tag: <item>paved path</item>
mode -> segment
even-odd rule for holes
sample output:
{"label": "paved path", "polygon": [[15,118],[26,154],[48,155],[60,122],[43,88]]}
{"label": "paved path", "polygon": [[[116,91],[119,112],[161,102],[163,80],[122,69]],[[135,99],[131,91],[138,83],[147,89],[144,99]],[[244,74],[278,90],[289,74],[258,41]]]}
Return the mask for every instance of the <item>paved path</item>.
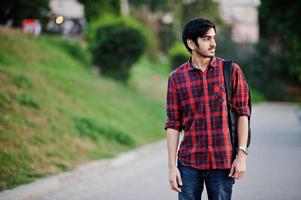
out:
{"label": "paved path", "polygon": [[[115,200],[119,199],[128,200],[162,200],[177,199],[177,193],[170,191],[168,184],[167,157],[165,141],[161,141],[130,152],[122,154],[116,159],[96,161],[81,167],[73,171],[42,179],[34,183],[18,187],[18,188],[0,193],[0,200],[16,200],[20,199],[33,200],[75,200],[79,199],[84,200]],[[301,122],[297,117],[297,107],[292,104],[261,104],[254,107],[252,126],[253,133],[252,138],[251,150],[248,160],[247,176],[237,181],[234,186],[233,200],[238,200],[279,200],[277,199],[297,200],[301,200]],[[202,195],[206,200],[206,192]]]}
{"label": "paved path", "polygon": [[254,200],[301,200],[301,120],[298,119],[298,107],[290,104],[260,104],[255,107],[252,124],[253,132],[250,156],[248,157],[247,166],[248,173],[246,177],[242,179],[236,184],[233,199]]}

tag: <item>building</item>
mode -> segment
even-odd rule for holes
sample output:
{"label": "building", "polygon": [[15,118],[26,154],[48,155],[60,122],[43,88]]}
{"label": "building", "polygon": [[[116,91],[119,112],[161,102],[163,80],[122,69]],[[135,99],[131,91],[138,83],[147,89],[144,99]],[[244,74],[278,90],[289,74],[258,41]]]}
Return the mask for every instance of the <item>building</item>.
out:
{"label": "building", "polygon": [[85,24],[84,13],[84,8],[82,4],[81,4],[76,0],[50,0],[49,4],[50,10],[50,20],[47,26],[47,31],[52,32],[61,33],[65,35],[81,35],[84,29]]}
{"label": "building", "polygon": [[258,12],[257,8],[260,4],[260,0],[215,0],[219,3],[220,15],[223,21],[229,26],[231,34],[231,38],[238,43],[245,43],[252,44],[258,42],[259,38],[259,33]]}

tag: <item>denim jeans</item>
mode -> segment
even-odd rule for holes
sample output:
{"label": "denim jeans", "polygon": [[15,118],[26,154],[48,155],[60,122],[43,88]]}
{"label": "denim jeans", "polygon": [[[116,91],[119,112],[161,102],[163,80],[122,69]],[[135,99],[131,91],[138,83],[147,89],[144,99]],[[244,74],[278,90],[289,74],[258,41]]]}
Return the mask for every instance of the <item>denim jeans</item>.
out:
{"label": "denim jeans", "polygon": [[201,196],[203,191],[204,183],[205,182],[206,187],[209,200],[231,200],[232,191],[232,187],[235,182],[234,178],[228,176],[230,172],[230,169],[221,169],[201,170],[186,166],[182,165],[178,159],[178,168],[180,172],[183,184],[181,187],[182,192],[178,193],[179,200],[201,200]]}

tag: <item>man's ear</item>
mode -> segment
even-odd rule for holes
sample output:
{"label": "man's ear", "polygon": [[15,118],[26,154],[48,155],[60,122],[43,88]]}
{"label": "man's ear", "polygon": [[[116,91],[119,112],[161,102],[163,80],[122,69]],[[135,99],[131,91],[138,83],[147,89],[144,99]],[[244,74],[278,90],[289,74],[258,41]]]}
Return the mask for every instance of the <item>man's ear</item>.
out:
{"label": "man's ear", "polygon": [[187,39],[187,43],[188,47],[192,50],[194,50],[196,47],[194,43],[191,39]]}

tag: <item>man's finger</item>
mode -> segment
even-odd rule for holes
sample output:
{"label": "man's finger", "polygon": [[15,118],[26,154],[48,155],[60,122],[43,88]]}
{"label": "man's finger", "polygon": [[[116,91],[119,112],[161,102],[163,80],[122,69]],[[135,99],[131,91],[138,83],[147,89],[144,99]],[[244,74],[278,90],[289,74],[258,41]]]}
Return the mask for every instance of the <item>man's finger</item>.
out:
{"label": "man's finger", "polygon": [[229,175],[230,177],[233,176],[234,170],[234,165],[232,165]]}
{"label": "man's finger", "polygon": [[182,187],[183,184],[180,173],[177,175],[177,179],[180,186],[181,185]]}
{"label": "man's finger", "polygon": [[236,170],[235,175],[234,173],[234,178],[238,179],[239,175],[240,175],[241,171]]}
{"label": "man's finger", "polygon": [[238,179],[241,177],[242,173],[238,173],[237,177],[235,178]]}
{"label": "man's finger", "polygon": [[181,189],[177,186],[177,182],[176,179],[173,183],[171,190],[172,188],[174,191],[181,192]]}

